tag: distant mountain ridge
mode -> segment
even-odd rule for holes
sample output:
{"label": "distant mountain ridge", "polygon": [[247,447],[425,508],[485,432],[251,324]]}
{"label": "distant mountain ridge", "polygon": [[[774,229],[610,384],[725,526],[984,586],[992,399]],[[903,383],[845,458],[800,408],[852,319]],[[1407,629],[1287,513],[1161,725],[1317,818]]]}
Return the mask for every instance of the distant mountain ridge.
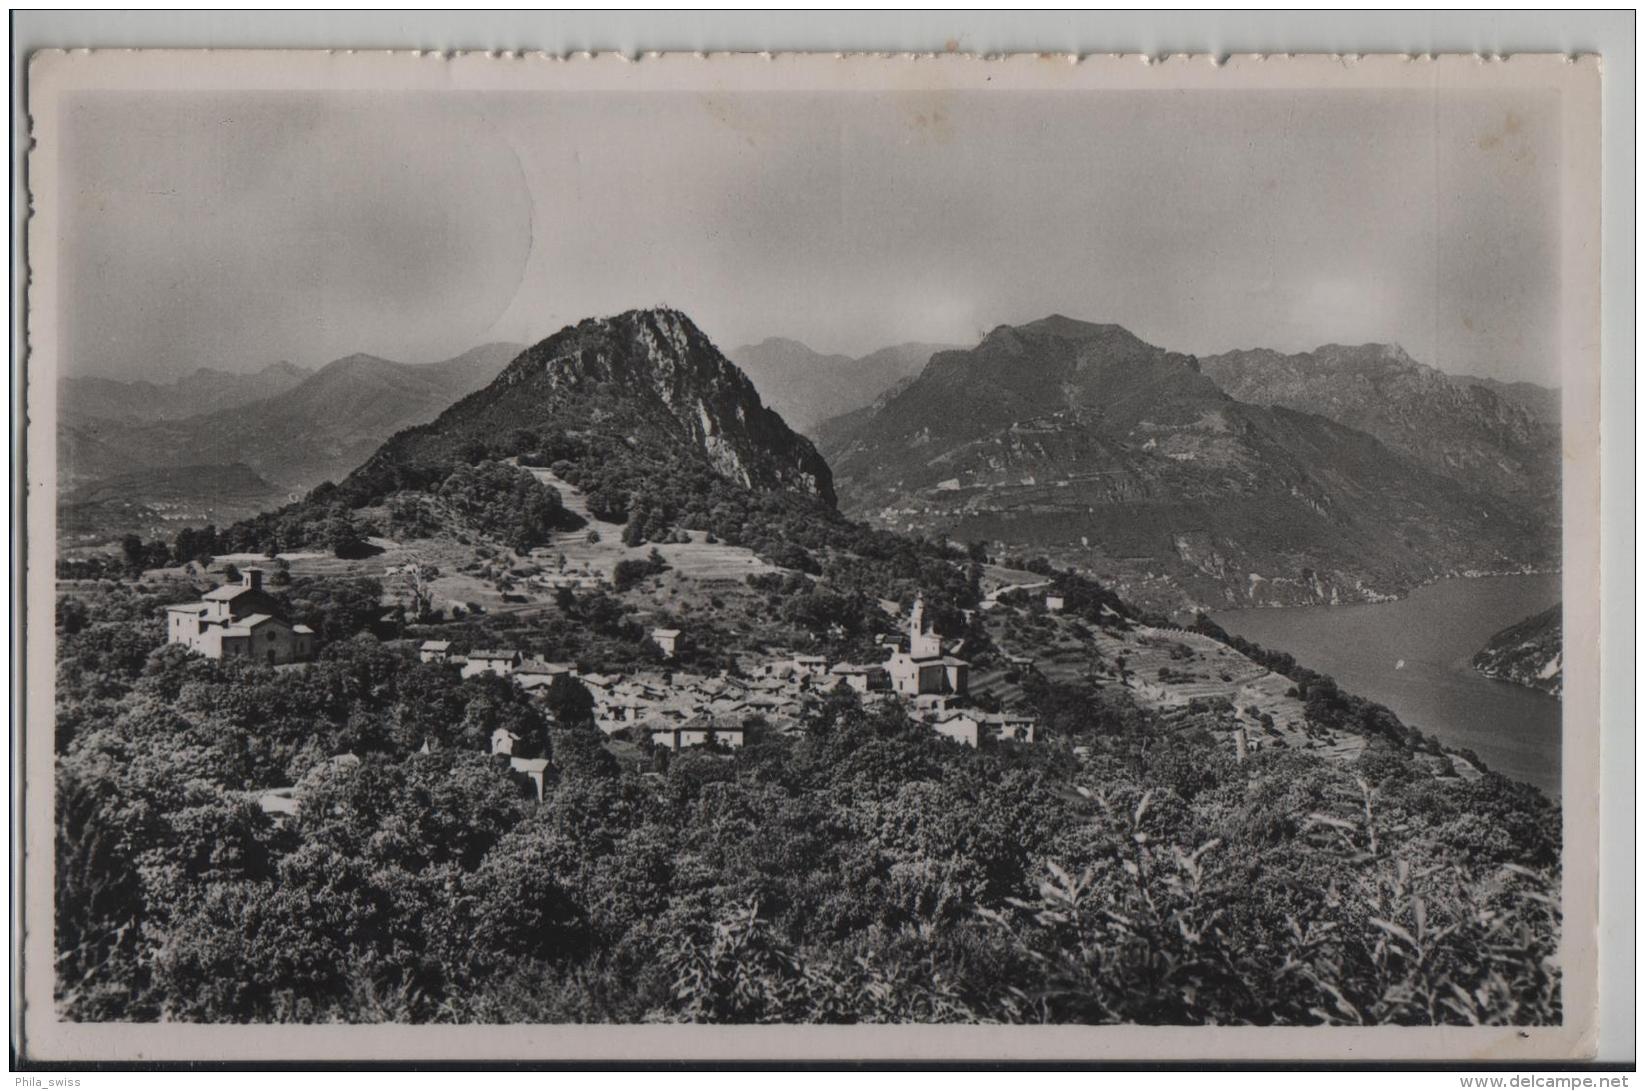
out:
{"label": "distant mountain ridge", "polygon": [[888,403],[916,381],[918,375],[910,375],[898,380],[870,404],[830,418],[815,425],[811,433],[820,450],[826,451],[838,449],[848,442],[850,436]]}
{"label": "distant mountain ridge", "polygon": [[1442,476],[1391,450],[1372,436],[1311,413],[1244,403],[1220,388],[1195,358],[1149,345],[1119,325],[1083,322],[1057,315],[1023,325],[997,327],[973,350],[936,353],[918,378],[853,427],[829,427],[827,447],[846,510],[886,527],[997,541],[1089,566],[1132,600],[1216,606],[1367,600],[1397,594],[1427,580],[1466,569],[1504,570],[1557,555],[1557,536],[1512,503]]}
{"label": "distant mountain ridge", "polygon": [[315,372],[282,360],[254,372],[238,373],[203,367],[168,384],[139,380],[126,381],[103,377],[63,377],[59,382],[59,409],[81,417],[134,421],[174,420],[235,407],[279,394],[296,386]]}
{"label": "distant mountain ridge", "polygon": [[1305,353],[1284,354],[1264,349],[1237,351],[1201,358],[1201,369],[1231,395],[1243,401],[1315,413],[1370,434],[1434,472],[1497,495],[1557,508],[1560,466],[1557,392],[1524,384],[1502,384],[1451,376],[1415,361],[1397,345],[1371,344],[1348,346],[1329,344]]}
{"label": "distant mountain ridge", "polygon": [[1486,388],[1506,400],[1518,404],[1532,413],[1545,424],[1555,429],[1559,428],[1561,421],[1561,398],[1559,389],[1527,381],[1505,381],[1493,378],[1467,375],[1454,376],[1457,381]]}
{"label": "distant mountain ridge", "polygon": [[59,477],[66,484],[76,484],[149,468],[242,463],[283,490],[302,491],[351,471],[397,430],[431,419],[456,400],[488,384],[521,349],[518,345],[498,343],[481,346],[448,360],[430,364],[404,364],[361,353],[334,361],[277,394],[244,404],[179,420],[138,423],[102,419],[68,410],[59,422]]}
{"label": "distant mountain ridge", "polygon": [[819,353],[797,340],[775,337],[731,350],[726,356],[750,378],[767,404],[795,429],[816,439],[816,429],[827,420],[867,406],[895,383],[918,374],[933,353],[955,346],[918,342],[896,344],[859,358],[844,355]]}

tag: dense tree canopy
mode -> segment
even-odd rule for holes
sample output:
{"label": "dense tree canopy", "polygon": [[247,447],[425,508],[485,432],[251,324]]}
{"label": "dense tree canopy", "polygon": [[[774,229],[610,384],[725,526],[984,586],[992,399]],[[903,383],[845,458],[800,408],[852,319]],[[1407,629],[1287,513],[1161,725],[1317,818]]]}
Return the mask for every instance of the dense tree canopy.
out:
{"label": "dense tree canopy", "polygon": [[[1045,736],[1036,744],[964,748],[843,693],[829,696],[794,735],[762,734],[736,755],[683,751],[658,772],[644,755],[619,759],[593,726],[587,688],[567,678],[536,704],[511,681],[423,663],[366,635],[330,641],[316,663],[284,668],[213,662],[161,644],[157,596],[114,587],[80,610],[60,605],[57,921],[60,1006],[74,1019],[528,1021],[961,1021],[1205,1023],[1544,1023],[1558,1020],[1558,811],[1533,790],[1497,777],[1441,780],[1386,738],[1348,764],[1303,751],[1266,750],[1238,762],[1209,712],[1164,717],[1136,707],[1124,691],[1032,682]],[[486,744],[499,725],[554,763],[543,803]],[[347,613],[353,591],[293,583],[292,602]],[[261,792],[288,788],[300,807],[290,824],[274,824],[257,803]]]}

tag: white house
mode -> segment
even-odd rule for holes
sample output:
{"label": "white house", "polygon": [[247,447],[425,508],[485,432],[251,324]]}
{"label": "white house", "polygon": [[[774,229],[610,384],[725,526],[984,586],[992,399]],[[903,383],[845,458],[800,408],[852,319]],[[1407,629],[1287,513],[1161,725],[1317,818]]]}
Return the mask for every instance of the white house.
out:
{"label": "white house", "polygon": [[829,669],[829,676],[836,680],[836,685],[843,683],[860,694],[889,688],[890,682],[889,674],[883,664],[858,664],[840,663]]}
{"label": "white house", "polygon": [[423,642],[419,647],[419,660],[425,663],[444,663],[449,662],[451,653],[451,641],[428,640]]}
{"label": "white house", "polygon": [[1045,597],[1045,606],[1048,612],[1061,612],[1064,608],[1064,600],[1063,596],[1048,593]]}
{"label": "white house", "polygon": [[660,649],[666,659],[674,659],[676,655],[677,643],[682,631],[676,629],[654,628],[651,632],[651,637]]}
{"label": "white house", "polygon": [[577,672],[573,664],[551,663],[536,659],[523,659],[514,669],[513,676],[520,686],[529,691],[550,685],[558,676],[567,674],[575,676]]}
{"label": "white house", "polygon": [[954,710],[938,714],[925,722],[938,734],[974,748],[978,747],[981,734],[981,726],[979,714],[970,711]]}
{"label": "white house", "polygon": [[631,696],[614,695],[597,702],[595,712],[595,724],[604,734],[611,735],[638,721],[651,706]]}
{"label": "white house", "polygon": [[987,737],[1000,741],[1016,741],[1030,743],[1036,741],[1037,718],[1029,714],[1015,713],[990,713],[979,716],[980,727]]}
{"label": "white house", "polygon": [[717,721],[707,715],[699,715],[679,724],[655,729],[652,733],[652,740],[655,745],[676,751],[693,747],[717,744],[732,749],[740,749],[744,744],[745,730],[740,724]]}
{"label": "white house", "polygon": [[524,776],[531,784],[537,800],[541,801],[544,795],[546,772],[549,762],[546,758],[523,758],[510,756],[510,766],[511,770]]}
{"label": "white house", "polygon": [[295,795],[296,790],[293,786],[268,790],[257,796],[257,803],[263,813],[269,817],[276,826],[285,827],[296,818],[300,810],[300,805]]}
{"label": "white house", "polygon": [[511,675],[522,661],[521,653],[516,650],[506,649],[475,649],[468,654],[467,660],[462,669],[462,675],[465,679],[485,672],[501,676]]}

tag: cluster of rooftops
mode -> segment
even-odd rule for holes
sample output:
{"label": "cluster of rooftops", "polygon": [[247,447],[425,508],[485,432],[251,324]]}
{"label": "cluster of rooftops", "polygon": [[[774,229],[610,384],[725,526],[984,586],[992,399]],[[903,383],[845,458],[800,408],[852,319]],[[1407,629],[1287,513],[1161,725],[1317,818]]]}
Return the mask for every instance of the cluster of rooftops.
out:
{"label": "cluster of rooftops", "polygon": [[[609,736],[623,732],[672,751],[710,745],[740,749],[751,721],[758,720],[779,731],[797,724],[805,708],[831,689],[848,688],[865,695],[902,702],[910,717],[944,736],[975,748],[986,738],[1034,742],[1037,723],[1031,713],[988,713],[965,706],[971,663],[947,651],[925,620],[923,601],[915,601],[905,642],[892,640],[886,661],[875,663],[830,662],[825,655],[801,654],[766,661],[751,677],[698,675],[667,669],[628,675],[580,671],[575,664],[547,662],[508,648],[476,648],[460,655],[449,640],[424,640],[417,648],[421,661],[460,666],[464,678],[486,673],[508,677],[529,692],[541,692],[562,676],[575,677],[593,696],[596,725]],[[201,601],[168,608],[169,638],[216,656],[260,655],[272,662],[288,662],[313,655],[313,633],[307,626],[291,625],[279,614],[279,602],[262,591],[260,572],[252,570],[239,583],[209,591]],[[543,798],[548,760],[514,755],[519,738],[501,726],[489,737],[492,754],[506,757],[513,772],[528,781],[539,799]],[[279,822],[295,816],[300,798],[296,788],[263,793],[258,802]],[[675,659],[680,631],[660,628],[650,633],[667,660]],[[330,759],[338,768],[358,763],[354,754]],[[275,633],[275,638],[258,643],[260,633]],[[237,650],[249,636],[252,648]]]}
{"label": "cluster of rooftops", "polygon": [[[477,648],[459,656],[449,640],[425,640],[418,649],[422,661],[459,664],[465,677],[488,673],[510,677],[529,692],[540,691],[565,674],[577,678],[592,694],[596,726],[606,733],[649,737],[656,745],[675,750],[714,743],[734,749],[743,745],[747,723],[755,719],[780,730],[797,722],[807,704],[829,690],[845,687],[862,694],[900,700],[914,719],[949,737],[976,747],[984,737],[1033,741],[1036,721],[1030,714],[988,713],[963,707],[969,688],[970,662],[948,651],[927,623],[922,599],[914,604],[905,647],[895,640],[885,661],[874,663],[830,662],[825,655],[803,654],[767,660],[748,678],[723,672],[714,677],[667,669],[625,675],[580,672],[574,664],[546,662],[507,648]],[[651,635],[669,661],[675,659],[679,630],[655,629]]]}

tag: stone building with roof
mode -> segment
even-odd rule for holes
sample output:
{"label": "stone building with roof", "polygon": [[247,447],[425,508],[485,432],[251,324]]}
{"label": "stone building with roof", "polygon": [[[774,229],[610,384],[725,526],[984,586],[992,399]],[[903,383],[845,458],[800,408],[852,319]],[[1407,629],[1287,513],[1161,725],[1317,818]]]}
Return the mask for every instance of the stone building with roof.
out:
{"label": "stone building with roof", "polygon": [[489,673],[501,676],[512,675],[523,660],[521,653],[514,649],[474,649],[469,652],[461,671],[462,677],[467,678],[484,673]]}
{"label": "stone building with roof", "polygon": [[285,617],[281,603],[262,589],[262,570],[247,569],[240,583],[222,585],[205,594],[200,601],[167,607],[167,642],[182,644],[212,659],[250,659],[274,665],[310,659],[318,645],[312,628],[302,624],[292,625]]}
{"label": "stone building with roof", "polygon": [[682,723],[669,725],[655,724],[651,734],[653,745],[675,751],[701,746],[716,745],[731,749],[739,749],[744,745],[745,729],[740,723],[719,719],[702,713]]}
{"label": "stone building with roof", "polygon": [[908,650],[894,651],[885,664],[894,691],[900,695],[910,697],[928,694],[944,694],[965,695],[968,689],[970,665],[968,661],[944,653],[940,637],[925,623],[923,597],[916,600],[910,616]]}

